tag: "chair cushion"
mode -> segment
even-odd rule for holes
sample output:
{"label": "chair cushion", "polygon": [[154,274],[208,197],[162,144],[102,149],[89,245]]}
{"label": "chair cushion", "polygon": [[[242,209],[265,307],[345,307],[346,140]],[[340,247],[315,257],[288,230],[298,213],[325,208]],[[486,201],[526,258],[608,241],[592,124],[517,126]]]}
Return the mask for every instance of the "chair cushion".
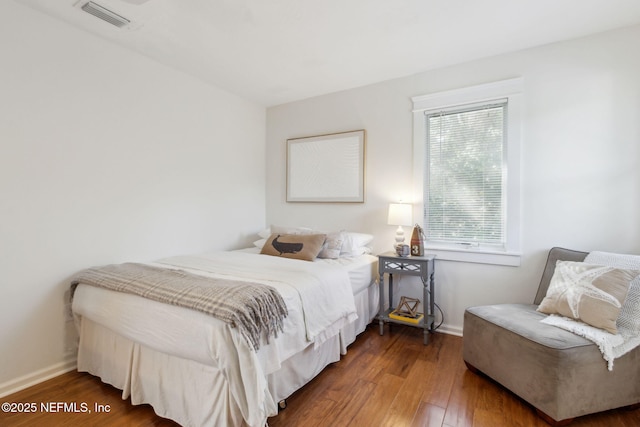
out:
{"label": "chair cushion", "polygon": [[594,345],[591,341],[572,333],[554,326],[547,325],[539,322],[548,315],[536,311],[537,306],[532,304],[499,304],[486,306],[470,307],[466,311],[493,324],[507,330],[517,334],[531,341],[552,349],[563,350],[577,347],[590,346]]}

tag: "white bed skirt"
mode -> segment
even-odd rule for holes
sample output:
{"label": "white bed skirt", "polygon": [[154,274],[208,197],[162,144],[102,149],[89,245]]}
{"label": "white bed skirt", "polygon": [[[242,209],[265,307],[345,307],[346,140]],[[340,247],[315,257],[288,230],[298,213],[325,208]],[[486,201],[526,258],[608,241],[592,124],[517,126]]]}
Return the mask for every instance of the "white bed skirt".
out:
{"label": "white bed skirt", "polygon": [[[133,405],[149,403],[158,415],[175,421],[184,426],[240,426],[253,425],[263,427],[265,419],[244,421],[243,415],[248,409],[238,407],[226,379],[216,367],[154,350],[131,340],[85,317],[79,319],[80,340],[78,354],[78,371],[90,373],[99,377],[105,382],[123,391],[122,399],[130,398]],[[354,296],[359,319],[341,329],[341,333],[331,338],[314,350],[312,345],[283,362],[280,369],[267,376],[268,387],[274,401],[265,410],[266,416],[277,415],[277,402],[289,396],[312,379],[328,365],[339,360],[341,354],[346,354],[347,348],[374,318],[377,313],[379,292],[377,283],[373,283]]]}

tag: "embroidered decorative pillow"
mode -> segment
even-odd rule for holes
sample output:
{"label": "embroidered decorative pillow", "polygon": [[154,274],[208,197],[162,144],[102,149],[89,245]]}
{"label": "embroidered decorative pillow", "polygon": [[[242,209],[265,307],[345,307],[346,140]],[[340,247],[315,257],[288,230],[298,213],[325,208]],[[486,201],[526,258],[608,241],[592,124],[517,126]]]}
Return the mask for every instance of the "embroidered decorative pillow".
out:
{"label": "embroidered decorative pillow", "polygon": [[344,232],[340,231],[341,232],[337,232],[327,233],[325,241],[319,254],[318,253],[318,258],[335,259],[339,258],[345,237],[346,237]]}
{"label": "embroidered decorative pillow", "polygon": [[540,312],[548,314],[558,314],[581,321],[595,327],[603,329],[613,334],[617,333],[616,322],[629,289],[630,282],[640,274],[640,270],[627,270],[578,262],[558,261],[546,295],[538,308]]}
{"label": "embroidered decorative pillow", "polygon": [[326,236],[323,234],[280,234],[274,233],[268,238],[261,251],[262,254],[312,261],[315,259],[322,248]]}

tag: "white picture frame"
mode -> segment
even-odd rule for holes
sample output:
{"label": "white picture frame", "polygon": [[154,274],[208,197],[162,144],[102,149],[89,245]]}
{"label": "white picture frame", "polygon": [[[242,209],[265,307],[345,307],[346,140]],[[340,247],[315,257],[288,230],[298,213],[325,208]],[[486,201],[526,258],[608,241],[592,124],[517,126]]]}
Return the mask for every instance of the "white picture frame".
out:
{"label": "white picture frame", "polygon": [[345,203],[364,203],[365,153],[365,130],[353,131],[290,139],[287,140],[287,155],[286,202]]}

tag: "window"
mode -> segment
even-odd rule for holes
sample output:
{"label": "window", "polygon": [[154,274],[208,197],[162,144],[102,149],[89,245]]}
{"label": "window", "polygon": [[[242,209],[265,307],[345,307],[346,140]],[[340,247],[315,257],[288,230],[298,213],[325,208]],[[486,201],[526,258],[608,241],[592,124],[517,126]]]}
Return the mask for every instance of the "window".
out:
{"label": "window", "polygon": [[459,108],[452,111],[441,111],[426,114],[426,169],[424,189],[425,211],[425,228],[428,240],[458,243],[466,245],[503,245],[504,241],[503,177],[505,172],[503,167],[504,115],[507,104],[505,100],[501,103]]}
{"label": "window", "polygon": [[519,265],[520,257],[519,155],[521,92],[521,79],[513,80],[414,98],[414,156],[416,187],[420,189],[420,198],[423,202],[423,224],[426,236],[425,246],[429,252],[435,252],[440,259],[510,265]]}

